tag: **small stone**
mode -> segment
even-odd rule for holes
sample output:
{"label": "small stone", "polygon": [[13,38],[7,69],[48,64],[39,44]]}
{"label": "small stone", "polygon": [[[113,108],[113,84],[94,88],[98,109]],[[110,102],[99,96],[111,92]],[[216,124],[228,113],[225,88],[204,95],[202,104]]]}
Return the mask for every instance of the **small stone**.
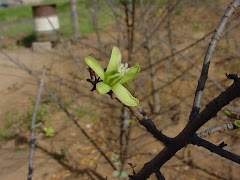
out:
{"label": "small stone", "polygon": [[77,133],[73,132],[69,134],[72,136],[76,136],[76,134]]}
{"label": "small stone", "polygon": [[91,128],[92,125],[89,123],[87,125],[86,123],[86,128]]}
{"label": "small stone", "polygon": [[52,45],[50,41],[45,41],[47,42],[33,42],[32,45],[33,51],[42,52],[50,51],[52,49]]}

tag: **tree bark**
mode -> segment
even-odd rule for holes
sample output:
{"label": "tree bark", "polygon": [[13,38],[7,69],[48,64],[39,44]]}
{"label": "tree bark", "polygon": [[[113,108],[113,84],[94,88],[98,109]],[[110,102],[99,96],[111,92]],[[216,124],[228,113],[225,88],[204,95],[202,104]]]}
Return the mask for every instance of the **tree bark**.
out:
{"label": "tree bark", "polygon": [[76,40],[79,38],[78,29],[78,17],[77,13],[76,0],[70,0],[71,14],[71,19],[73,31],[73,35],[75,41]]}

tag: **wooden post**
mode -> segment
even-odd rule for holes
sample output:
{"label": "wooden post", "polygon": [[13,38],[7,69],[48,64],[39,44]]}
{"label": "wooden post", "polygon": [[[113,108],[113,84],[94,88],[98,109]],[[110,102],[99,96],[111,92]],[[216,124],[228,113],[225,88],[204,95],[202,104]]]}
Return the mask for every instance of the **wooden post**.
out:
{"label": "wooden post", "polygon": [[76,0],[70,0],[71,12],[71,18],[73,30],[73,34],[74,40],[77,40],[79,36],[78,31],[78,20],[77,11],[76,4]]}

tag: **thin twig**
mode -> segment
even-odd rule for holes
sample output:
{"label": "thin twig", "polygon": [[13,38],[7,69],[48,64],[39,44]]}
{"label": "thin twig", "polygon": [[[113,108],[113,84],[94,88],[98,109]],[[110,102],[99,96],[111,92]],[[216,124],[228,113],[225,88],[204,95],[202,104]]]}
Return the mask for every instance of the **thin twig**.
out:
{"label": "thin twig", "polygon": [[157,180],[165,180],[164,176],[162,174],[158,168],[156,168],[155,174],[157,178]]}
{"label": "thin twig", "polygon": [[34,145],[36,138],[34,132],[36,125],[35,126],[36,122],[37,110],[39,102],[40,102],[42,91],[44,84],[44,80],[46,72],[46,70],[44,67],[42,77],[40,81],[40,84],[35,104],[31,121],[31,129],[30,142],[30,146],[29,163],[28,180],[30,180],[32,179],[33,171],[33,165],[34,151],[35,143]]}
{"label": "thin twig", "polygon": [[[78,128],[85,136],[93,145],[106,160],[115,171],[116,169],[116,168],[109,158],[107,156],[101,149],[92,139],[88,134],[78,123],[75,119],[73,115],[70,113],[69,112],[58,99],[47,87],[48,86],[44,86],[44,88],[52,98],[60,107],[70,118]],[[21,69],[25,71],[31,75],[38,81],[39,81],[39,79],[35,71],[34,71],[30,69],[24,64],[19,61],[14,59],[6,53],[0,49],[0,52],[6,56],[9,60],[15,64]]]}
{"label": "thin twig", "polygon": [[120,134],[119,138],[120,148],[120,157],[121,163],[120,172],[123,172],[126,164],[127,155],[129,147],[130,134],[132,129],[131,128],[131,123],[129,123],[130,116],[129,112],[125,106],[122,106],[121,120],[120,125]]}
{"label": "thin twig", "polygon": [[[193,141],[192,139],[195,135],[196,131],[212,118],[216,116],[217,112],[219,112],[222,108],[228,104],[236,98],[240,97],[240,79],[238,79],[222,93],[208,104],[204,110],[194,119],[188,123],[182,131],[161,151],[150,161],[146,163],[142,169],[137,173],[132,176],[131,179],[143,180],[149,177],[155,170],[156,166],[161,167],[170,159],[182,148]],[[240,157],[229,152],[224,150],[220,150],[218,154],[240,164]],[[213,149],[214,154],[216,149],[216,148],[212,147],[208,147]],[[153,122],[144,121],[147,123],[151,123]],[[194,144],[198,143],[194,141]],[[152,125],[153,127],[156,125]]]}
{"label": "thin twig", "polygon": [[[172,13],[181,1],[182,0],[177,0],[177,1],[172,7],[168,9],[167,13],[163,18],[161,13],[161,20],[159,16],[159,22],[157,22],[153,25],[155,26],[150,29],[152,29],[148,36],[148,38],[153,38],[151,37],[155,35],[154,34],[158,31],[162,24],[166,21],[168,16]],[[146,44],[146,40],[145,39],[142,43],[138,43],[140,44],[133,53],[134,54],[135,54]]]}
{"label": "thin twig", "polygon": [[122,26],[121,20],[121,16],[117,13],[113,6],[114,6],[110,0],[107,0],[107,3],[110,9],[111,10],[116,22],[116,26],[118,26],[119,31],[117,43],[119,47],[120,45],[120,39],[121,33],[123,38],[123,39],[126,45],[127,43],[127,38]]}
{"label": "thin twig", "polygon": [[129,53],[128,51],[129,55],[129,61],[131,60],[134,43],[135,35],[135,16],[136,8],[135,10],[136,4],[136,0],[132,0],[132,8],[131,15],[132,13],[131,28],[131,35],[129,47]]}
{"label": "thin twig", "polygon": [[75,41],[79,38],[78,29],[78,18],[77,11],[76,0],[70,0],[71,15],[71,19],[73,31],[73,36]]}
{"label": "thin twig", "polygon": [[116,170],[116,168],[114,164],[112,162],[102,150],[94,141],[88,134],[79,124],[75,118],[73,114],[70,113],[67,109],[55,95],[45,86],[44,87],[47,92],[51,97],[59,106],[65,113],[73,122],[76,126],[85,136],[93,145],[106,160],[110,165],[113,169],[114,170]]}
{"label": "thin twig", "polygon": [[[153,101],[152,112],[157,113],[159,113],[160,109],[161,109],[160,102],[159,92],[157,90],[156,92],[157,86],[157,80],[155,70],[155,66],[151,65],[155,62],[154,61],[152,53],[152,38],[148,38],[148,36],[145,36],[146,40],[146,45],[148,60],[150,68],[150,74],[152,90],[151,94],[153,95]],[[147,22],[147,21],[144,15],[143,18],[143,24],[144,28],[148,30],[149,33],[150,31],[150,29],[148,29]],[[144,10],[142,6],[141,7],[142,15],[144,12]]]}
{"label": "thin twig", "polygon": [[[200,65],[199,67],[193,60],[192,60],[182,52],[179,52],[179,55],[183,57],[186,61],[193,65],[194,67],[200,71],[201,71]],[[216,86],[220,91],[224,91],[224,90],[223,86],[216,81],[213,77],[209,76],[207,77],[212,81],[215,86],[216,84]],[[172,45],[162,38],[158,36],[155,36],[159,39],[158,40],[164,43],[172,49],[172,50],[177,51],[177,49],[172,46]]]}
{"label": "thin twig", "polygon": [[224,30],[228,20],[231,15],[235,12],[236,8],[240,5],[240,1],[238,0],[233,0],[233,2],[229,5],[222,18],[209,44],[204,60],[201,74],[198,82],[198,86],[197,86],[193,103],[192,110],[190,114],[189,119],[190,121],[194,119],[199,113],[200,108],[201,104],[202,95],[204,90],[205,84],[208,77],[208,72],[210,64],[210,61],[216,46],[222,35],[223,30]]}
{"label": "thin twig", "polygon": [[93,27],[96,33],[97,37],[98,44],[101,48],[101,43],[102,45],[99,32],[99,30],[97,16],[97,0],[92,0],[92,17]]}
{"label": "thin twig", "polygon": [[[175,57],[173,56],[180,54],[178,53],[183,52],[191,48],[196,45],[200,42],[204,40],[215,31],[212,31],[206,34],[202,37],[196,41],[189,45],[181,49],[176,52],[175,52],[172,54],[165,57],[161,59],[160,59],[153,64],[153,66],[154,66],[164,61],[169,59],[170,58]],[[151,66],[147,66],[147,67],[141,69],[141,72],[144,71],[148,70],[150,67]],[[157,72],[159,69],[158,67]]]}
{"label": "thin twig", "polygon": [[212,127],[202,132],[198,133],[197,134],[198,137],[205,137],[210,135],[216,132],[222,132],[230,130],[238,129],[239,127],[234,124],[234,122],[228,122],[230,123],[223,124],[218,126]]}
{"label": "thin twig", "polygon": [[147,131],[151,133],[155,138],[164,143],[166,146],[172,143],[172,139],[163,134],[161,131],[159,131],[153,121],[149,118],[144,110],[139,106],[134,107],[132,106],[126,106],[133,114],[138,120],[141,125],[145,127]]}
{"label": "thin twig", "polygon": [[[146,113],[140,106],[141,105],[135,106],[129,106],[123,105],[125,106],[129,109],[138,120],[141,125],[145,127],[147,131],[151,133],[155,138],[162,142],[163,142],[163,144],[167,146],[172,143],[172,138],[170,138],[166,136],[160,131],[157,128],[153,121],[148,117]],[[98,83],[98,78],[94,77],[97,75],[94,73],[92,73],[92,69],[88,68],[88,70],[90,74],[92,81],[93,79],[92,83],[90,79],[88,82],[90,82],[93,86],[93,91],[94,89],[95,83]],[[110,95],[112,99],[116,99],[117,100],[121,103],[117,97],[112,93],[108,95]]]}
{"label": "thin twig", "polygon": [[240,156],[237,155],[226,150],[225,150],[221,147],[215,145],[205,140],[200,138],[200,137],[195,136],[192,140],[192,144],[199,146],[201,146],[207,149],[212,152],[217,154],[223,157],[239,164],[240,164]]}

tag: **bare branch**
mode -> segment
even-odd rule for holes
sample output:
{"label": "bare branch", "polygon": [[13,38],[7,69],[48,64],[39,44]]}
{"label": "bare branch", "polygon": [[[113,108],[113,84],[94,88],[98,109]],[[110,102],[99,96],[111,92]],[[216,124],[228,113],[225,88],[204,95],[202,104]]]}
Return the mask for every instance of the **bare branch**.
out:
{"label": "bare branch", "polygon": [[[116,168],[109,158],[107,156],[102,150],[93,140],[88,134],[78,123],[75,118],[67,109],[59,100],[47,87],[48,86],[44,86],[44,88],[46,91],[51,97],[59,106],[66,114],[74,123],[77,127],[84,135],[93,145],[98,151],[106,160],[115,171],[116,169]],[[15,64],[21,69],[25,71],[31,75],[38,81],[39,81],[39,79],[35,71],[34,71],[29,68],[24,64],[16,60],[11,57],[6,53],[0,49],[0,52],[6,56],[9,60]]]}
{"label": "bare branch", "polygon": [[[200,42],[204,40],[215,31],[212,31],[208,33],[201,38],[189,45],[181,49],[176,52],[175,52],[172,54],[161,59],[157,61],[153,64],[152,65],[154,66],[168,59],[173,57],[173,56],[177,55],[181,52],[183,52],[189,49],[194,46]],[[150,67],[151,66],[147,66],[147,67],[141,69],[141,72],[144,71],[148,70]],[[159,70],[158,68],[157,71]]]}
{"label": "bare branch", "polygon": [[78,18],[77,13],[76,0],[70,0],[71,14],[72,28],[73,28],[74,40],[77,40],[79,38],[78,29]]}
{"label": "bare branch", "polygon": [[155,174],[157,178],[157,180],[165,180],[164,176],[163,176],[158,168],[157,168],[155,172]]}
{"label": "bare branch", "polygon": [[29,163],[28,180],[31,180],[32,178],[33,170],[33,166],[34,150],[35,145],[34,143],[36,139],[35,134],[34,136],[34,132],[36,125],[35,126],[36,122],[37,110],[39,102],[40,102],[42,91],[44,83],[45,73],[46,75],[46,70],[44,67],[42,77],[40,81],[40,84],[38,92],[36,99],[36,100],[32,117],[31,122],[31,129],[30,142],[30,146]]}
{"label": "bare branch", "polygon": [[231,15],[235,12],[236,8],[240,5],[240,1],[238,0],[233,0],[233,2],[229,5],[222,18],[213,36],[206,53],[203,64],[202,70],[199,81],[198,80],[198,85],[196,89],[193,105],[192,110],[190,114],[189,119],[190,121],[194,119],[199,113],[200,108],[201,104],[201,100],[205,85],[206,81],[208,77],[208,72],[210,64],[210,61],[216,46],[222,35],[223,30],[224,30],[228,20]]}
{"label": "bare branch", "polygon": [[[147,56],[149,64],[150,70],[150,74],[152,90],[151,94],[153,94],[153,104],[151,110],[155,113],[159,113],[159,112],[161,108],[160,103],[160,99],[158,91],[156,91],[157,87],[157,82],[155,74],[155,67],[151,65],[155,62],[154,61],[152,51],[152,38],[148,38],[148,35],[145,36],[146,40],[146,44]],[[145,15],[143,17],[142,15],[141,21],[143,21],[143,27],[147,30],[147,34],[151,32],[147,25],[147,19]],[[143,3],[144,2],[140,1],[141,7],[141,13],[144,14],[145,14],[146,9],[143,7]]]}
{"label": "bare branch", "polygon": [[224,131],[237,129],[240,128],[233,123],[235,122],[231,122],[224,124],[210,128],[202,132],[198,133],[197,134],[198,137],[205,137],[210,135],[216,132],[224,132]]}
{"label": "bare branch", "polygon": [[230,86],[223,92],[217,97],[209,103],[207,104],[205,109],[194,119],[193,120],[188,122],[188,123],[182,132],[183,133],[184,131],[189,133],[189,135],[193,135],[198,129],[212,118],[216,116],[218,112],[219,111],[220,111],[222,107],[226,106],[228,104],[233,100],[239,97],[240,97],[240,90],[239,92],[240,86],[240,80],[236,81],[238,82],[235,82]]}
{"label": "bare branch", "polygon": [[151,133],[155,138],[164,143],[165,146],[169,145],[172,141],[172,139],[163,134],[161,131],[159,131],[153,121],[148,117],[146,113],[140,106],[134,107],[130,106],[126,106],[133,114],[138,120],[141,125],[145,127],[147,131]]}
{"label": "bare branch", "polygon": [[[213,117],[216,116],[217,112],[221,110],[221,108],[225,106],[230,102],[235,99],[235,98],[240,97],[240,80],[239,80],[237,81],[236,81],[229,87],[217,97],[209,103],[206,107],[196,118],[191,121],[188,122],[188,123],[182,131],[172,140],[170,144],[167,144],[165,148],[157,155],[150,161],[146,163],[142,169],[137,173],[130,178],[133,179],[137,179],[139,180],[148,178],[151,174],[155,172],[156,164],[159,168],[163,165],[176,154],[179,150],[185,146],[190,143],[192,143],[192,139],[195,135],[195,132],[203,125],[207,122]],[[236,158],[233,162],[238,162],[239,160],[237,155],[234,156],[229,154],[228,151],[225,155],[223,151],[223,157],[232,158]],[[140,118],[141,117],[141,113],[137,112],[134,112],[140,114]]]}
{"label": "bare branch", "polygon": [[226,150],[222,149],[222,147],[217,146],[205,140],[200,138],[200,137],[195,136],[192,140],[192,144],[199,146],[201,146],[207,149],[212,152],[217,154],[223,157],[239,164],[240,164],[240,156],[237,155]]}
{"label": "bare branch", "polygon": [[97,16],[97,0],[92,0],[92,20],[94,29],[96,33],[99,46],[101,47],[101,41],[99,31]]}
{"label": "bare branch", "polygon": [[122,106],[122,111],[120,119],[121,119],[120,124],[119,142],[120,148],[120,157],[121,163],[120,172],[123,172],[125,168],[126,163],[125,163],[127,158],[126,158],[128,153],[129,147],[130,134],[132,129],[131,127],[131,123],[129,123],[130,116],[129,112],[125,106]]}
{"label": "bare branch", "polygon": [[[148,38],[151,38],[161,26],[166,19],[167,21],[167,18],[175,9],[179,4],[181,1],[182,0],[177,0],[177,2],[171,6],[168,10],[166,15],[163,18],[161,14],[161,20],[160,18],[158,23],[157,21],[154,26],[155,27],[150,28],[152,29],[148,36]],[[146,40],[145,40],[141,43],[140,44],[133,53],[134,54],[138,52],[146,43]]]}
{"label": "bare branch", "polygon": [[[192,60],[182,52],[180,52],[178,51],[180,56],[182,56],[185,60],[191,64],[197,69],[200,71],[201,71],[201,68]],[[208,76],[208,77],[216,86],[220,91],[224,91],[224,90],[223,86],[216,81],[212,76]],[[164,43],[172,49],[172,50],[177,51],[177,49],[172,46],[172,45],[162,38],[158,36],[155,36],[159,39],[158,40]]]}
{"label": "bare branch", "polygon": [[105,159],[110,165],[115,171],[117,169],[110,159],[107,156],[102,150],[94,141],[88,134],[80,125],[75,118],[73,114],[70,113],[67,109],[55,95],[45,86],[44,89],[45,87],[45,89],[51,97],[59,106],[65,113],[73,122],[76,126],[84,135],[92,144]]}

